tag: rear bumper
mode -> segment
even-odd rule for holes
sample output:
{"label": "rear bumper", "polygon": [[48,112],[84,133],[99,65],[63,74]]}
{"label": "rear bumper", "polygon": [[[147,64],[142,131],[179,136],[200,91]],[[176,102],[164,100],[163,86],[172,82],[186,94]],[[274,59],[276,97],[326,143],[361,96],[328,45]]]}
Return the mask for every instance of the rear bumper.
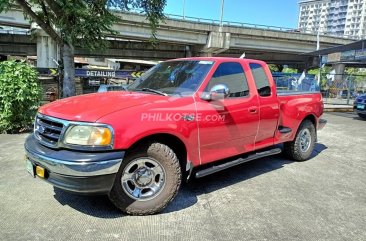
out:
{"label": "rear bumper", "polygon": [[318,128],[316,129],[320,130],[323,129],[326,124],[327,124],[327,120],[323,119],[319,119],[318,124]]}
{"label": "rear bumper", "polygon": [[125,152],[121,151],[93,152],[84,152],[68,150],[57,150],[46,147],[40,144],[32,134],[26,140],[25,144],[26,158],[35,166],[41,166],[47,171],[44,180],[59,188],[72,192],[92,194],[90,193],[107,193],[111,190],[114,180],[124,156]]}

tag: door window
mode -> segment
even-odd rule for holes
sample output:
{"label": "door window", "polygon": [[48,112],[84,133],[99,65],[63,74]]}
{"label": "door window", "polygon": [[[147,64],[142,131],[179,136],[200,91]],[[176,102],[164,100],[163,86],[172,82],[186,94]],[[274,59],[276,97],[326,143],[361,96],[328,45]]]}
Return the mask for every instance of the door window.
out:
{"label": "door window", "polygon": [[209,92],[213,86],[220,84],[224,84],[229,87],[230,93],[229,98],[240,97],[244,97],[249,96],[249,90],[247,80],[243,69],[240,63],[234,62],[228,62],[224,63],[221,63],[216,70],[207,86],[205,91]]}

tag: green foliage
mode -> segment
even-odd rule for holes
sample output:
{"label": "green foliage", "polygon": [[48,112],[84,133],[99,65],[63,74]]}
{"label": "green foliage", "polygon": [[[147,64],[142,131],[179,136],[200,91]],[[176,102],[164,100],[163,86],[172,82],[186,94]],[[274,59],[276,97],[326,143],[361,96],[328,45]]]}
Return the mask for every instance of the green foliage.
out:
{"label": "green foliage", "polygon": [[282,72],[285,73],[297,73],[297,69],[288,68],[284,68]]}
{"label": "green foliage", "polygon": [[33,121],[36,112],[39,106],[41,98],[41,88],[37,77],[38,73],[34,68],[24,62],[18,63],[14,61],[6,61],[0,63],[0,133],[15,133],[21,129],[29,126]]}
{"label": "green foliage", "polygon": [[351,89],[356,89],[366,85],[366,72],[362,71],[358,68],[346,67],[345,70],[345,74],[348,75],[348,78],[351,82],[351,86],[353,86],[353,88]]}
{"label": "green foliage", "polygon": [[325,89],[327,85],[327,74],[329,74],[332,69],[330,66],[325,66],[320,69],[320,71],[319,73],[319,68],[314,68],[307,71],[307,74],[311,74],[316,76],[316,78],[318,78],[320,73],[320,76],[320,85],[321,89]]}
{"label": "green foliage", "polygon": [[155,40],[155,36],[156,30],[159,24],[159,21],[165,18],[163,11],[166,4],[166,0],[107,0],[107,6],[111,9],[118,9],[124,11],[130,11],[131,9],[135,9],[139,11],[141,13],[145,13],[146,15],[146,19],[149,21],[152,32],[153,40]]}
{"label": "green foliage", "polygon": [[279,69],[277,65],[273,64],[268,64],[268,66],[271,72],[281,72]]}
{"label": "green foliage", "polygon": [[65,66],[64,70],[64,90],[68,90],[63,92],[64,97],[75,95],[75,91],[73,87],[74,79],[73,62],[74,48],[78,47],[103,50],[108,46],[107,38],[118,34],[113,28],[114,24],[120,21],[128,21],[128,19],[122,19],[119,14],[119,11],[137,11],[145,15],[150,25],[152,34],[151,43],[156,46],[157,40],[155,36],[156,30],[160,21],[165,17],[163,11],[167,0],[65,0],[0,0],[0,13],[8,10],[16,4],[17,7],[22,9],[26,18],[36,23],[54,40],[61,46],[61,53],[64,63],[60,66]]}
{"label": "green foliage", "polygon": [[13,3],[19,4],[22,8],[26,17],[35,22],[56,41],[65,43],[71,46],[79,46],[91,49],[103,48],[107,46],[106,37],[113,35],[117,33],[112,29],[113,25],[119,21],[127,21],[119,18],[118,11],[127,11],[134,10],[144,14],[149,22],[152,30],[152,35],[155,36],[156,29],[159,23],[164,17],[163,10],[166,4],[166,0],[76,0],[72,1],[58,0],[0,0],[0,12],[8,10],[10,5]]}
{"label": "green foliage", "polygon": [[316,69],[311,69],[307,71],[307,74],[318,75],[319,73],[319,68],[314,68]]}
{"label": "green foliage", "polygon": [[11,7],[11,3],[12,5],[14,1],[12,0],[0,0],[0,13],[4,11],[6,11]]}
{"label": "green foliage", "polygon": [[39,11],[36,11],[37,15],[41,17],[45,23],[49,22],[51,26],[55,26],[55,29],[59,30],[60,36],[63,42],[76,46],[81,46],[90,49],[102,48],[106,47],[107,43],[104,38],[109,35],[114,35],[115,33],[112,29],[113,24],[118,21],[118,17],[111,13],[105,4],[105,1],[90,1],[80,0],[74,1],[52,0],[53,4],[38,4],[45,1],[32,0],[32,5],[40,5]]}

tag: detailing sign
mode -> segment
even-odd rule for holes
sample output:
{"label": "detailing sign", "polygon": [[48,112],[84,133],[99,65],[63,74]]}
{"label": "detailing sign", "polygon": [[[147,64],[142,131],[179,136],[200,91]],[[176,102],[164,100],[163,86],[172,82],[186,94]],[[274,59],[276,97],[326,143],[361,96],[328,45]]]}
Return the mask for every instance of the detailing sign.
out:
{"label": "detailing sign", "polygon": [[75,69],[75,76],[78,77],[93,77],[112,78],[131,78],[140,77],[143,72],[130,71],[108,70],[90,69]]}

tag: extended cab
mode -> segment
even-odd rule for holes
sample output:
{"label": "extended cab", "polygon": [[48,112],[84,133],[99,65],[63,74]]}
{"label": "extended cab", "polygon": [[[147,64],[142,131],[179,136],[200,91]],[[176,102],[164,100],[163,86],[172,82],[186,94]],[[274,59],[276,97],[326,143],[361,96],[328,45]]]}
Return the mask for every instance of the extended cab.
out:
{"label": "extended cab", "polygon": [[110,199],[119,209],[130,214],[141,215],[159,212],[168,205],[176,195],[182,182],[193,176],[197,178],[258,158],[278,154],[282,151],[277,144],[284,143],[284,151],[288,157],[296,161],[304,161],[311,156],[317,137],[317,131],[326,124],[320,118],[323,112],[323,104],[321,94],[317,92],[307,93],[278,93],[267,64],[257,60],[229,58],[188,58],[163,62],[154,67],[128,87],[128,91],[97,93],[62,99],[40,107],[35,120],[34,133],[28,137],[25,143],[28,171],[34,176],[40,177],[58,188],[79,193],[93,193],[108,194]]}

